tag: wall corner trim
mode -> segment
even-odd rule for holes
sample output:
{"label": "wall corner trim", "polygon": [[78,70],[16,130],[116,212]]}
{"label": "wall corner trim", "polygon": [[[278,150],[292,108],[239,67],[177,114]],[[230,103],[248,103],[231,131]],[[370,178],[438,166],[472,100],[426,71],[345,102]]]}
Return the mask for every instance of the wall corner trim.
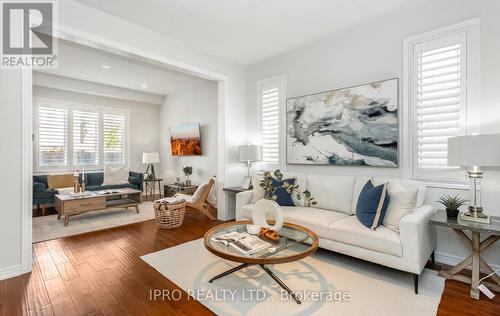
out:
{"label": "wall corner trim", "polygon": [[2,280],[14,277],[21,275],[21,265],[13,265],[15,266],[11,266],[3,268],[0,269],[0,280]]}

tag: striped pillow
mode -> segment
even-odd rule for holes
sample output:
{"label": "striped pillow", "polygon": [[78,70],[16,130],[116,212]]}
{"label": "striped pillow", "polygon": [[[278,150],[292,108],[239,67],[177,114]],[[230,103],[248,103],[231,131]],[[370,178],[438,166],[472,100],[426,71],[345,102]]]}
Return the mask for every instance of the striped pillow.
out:
{"label": "striped pillow", "polygon": [[389,202],[389,196],[387,192],[388,183],[377,186],[376,187],[373,179],[370,179],[365,185],[361,191],[358,200],[356,210],[356,215],[359,221],[365,226],[374,230],[380,225],[382,224]]}

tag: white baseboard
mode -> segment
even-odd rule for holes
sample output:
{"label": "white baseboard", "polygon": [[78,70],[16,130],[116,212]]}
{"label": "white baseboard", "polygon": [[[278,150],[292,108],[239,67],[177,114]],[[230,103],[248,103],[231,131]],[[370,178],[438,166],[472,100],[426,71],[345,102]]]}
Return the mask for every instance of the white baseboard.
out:
{"label": "white baseboard", "polygon": [[[435,261],[441,263],[453,266],[456,265],[465,259],[466,258],[452,255],[445,253],[439,252],[435,252]],[[500,269],[500,265],[493,264],[489,263],[490,267],[495,271],[499,271]]]}
{"label": "white baseboard", "polygon": [[19,265],[15,265],[13,266],[7,267],[0,269],[0,280],[2,280],[10,278],[21,275],[21,266]]}

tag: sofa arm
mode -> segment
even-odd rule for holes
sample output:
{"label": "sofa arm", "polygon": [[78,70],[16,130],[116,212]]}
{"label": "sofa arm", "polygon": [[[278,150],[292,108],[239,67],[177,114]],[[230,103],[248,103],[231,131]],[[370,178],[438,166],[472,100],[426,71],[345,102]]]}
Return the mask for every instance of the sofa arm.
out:
{"label": "sofa arm", "polygon": [[403,256],[407,257],[409,263],[411,262],[413,273],[420,274],[429,258],[436,246],[436,230],[429,222],[430,219],[435,212],[434,206],[428,205],[422,205],[421,207],[417,208],[409,215],[403,217],[400,222],[400,237],[403,250]]}
{"label": "sofa arm", "polygon": [[242,217],[241,212],[241,207],[243,206],[251,203],[253,194],[253,191],[245,191],[236,194],[236,199],[235,206],[236,210],[235,211],[235,215],[237,220]]}
{"label": "sofa arm", "polygon": [[143,182],[144,176],[143,174],[131,171],[130,170],[128,180],[130,184],[132,184],[136,186],[138,190],[143,190]]}
{"label": "sofa arm", "polygon": [[32,187],[33,185],[33,192],[42,192],[46,190],[47,189],[47,185],[43,184],[45,183],[37,182],[33,182]]}

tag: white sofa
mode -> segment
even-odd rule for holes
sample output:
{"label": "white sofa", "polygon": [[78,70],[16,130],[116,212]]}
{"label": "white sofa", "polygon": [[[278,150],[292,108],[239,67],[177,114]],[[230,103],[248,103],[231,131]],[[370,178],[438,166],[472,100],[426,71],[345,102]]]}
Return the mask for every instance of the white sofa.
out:
{"label": "white sofa", "polygon": [[[361,189],[370,178],[366,177],[286,174],[284,178],[294,177],[302,190],[308,188],[318,204],[313,207],[282,207],[286,221],[304,226],[316,232],[319,237],[319,246],[323,248],[407,272],[412,273],[414,277],[415,293],[418,293],[418,277],[435,249],[436,239],[435,229],[429,223],[429,219],[434,213],[434,208],[429,205],[424,205],[425,187],[422,183],[408,180],[383,178],[375,178],[376,183],[390,182],[398,184],[407,189],[418,189],[417,207],[410,214],[403,217],[400,221],[399,234],[394,231],[383,226],[379,226],[376,230],[372,230],[362,225],[355,215],[357,202]],[[251,219],[253,206],[252,202],[253,190],[236,194],[236,220]]]}

